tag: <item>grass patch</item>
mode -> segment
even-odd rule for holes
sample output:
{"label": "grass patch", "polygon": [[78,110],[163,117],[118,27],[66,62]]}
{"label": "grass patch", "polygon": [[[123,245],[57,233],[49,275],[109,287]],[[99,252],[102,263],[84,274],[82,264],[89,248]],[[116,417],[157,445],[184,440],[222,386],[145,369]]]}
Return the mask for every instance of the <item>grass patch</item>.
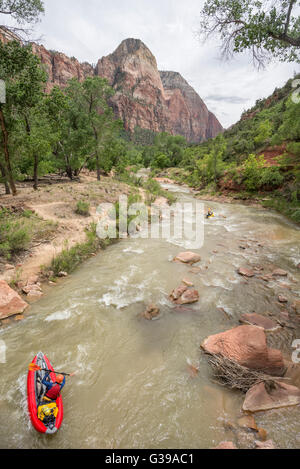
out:
{"label": "grass patch", "polygon": [[86,234],[87,240],[83,243],[79,243],[70,248],[66,247],[58,256],[53,259],[49,267],[42,269],[46,272],[52,271],[56,278],[60,272],[72,273],[82,262],[90,257],[94,253],[101,248],[104,249],[114,242],[116,241],[111,239],[103,240],[99,239],[96,232],[97,226],[95,223],[92,223],[88,229],[86,229]]}
{"label": "grass patch", "polygon": [[300,203],[297,201],[291,201],[293,202],[288,201],[284,198],[279,196],[272,195],[268,200],[262,201],[263,206],[267,208],[273,209],[284,215],[292,221],[300,225]]}
{"label": "grass patch", "polygon": [[147,191],[148,195],[147,200],[147,204],[150,205],[155,202],[155,200],[159,197],[164,197],[169,201],[167,202],[171,205],[176,202],[176,196],[173,194],[163,189],[159,183],[153,179],[149,179],[143,184],[143,188]]}
{"label": "grass patch", "polygon": [[89,217],[90,215],[90,205],[88,202],[82,201],[78,201],[76,206],[75,213],[82,216]]}
{"label": "grass patch", "polygon": [[27,209],[23,212],[15,213],[7,209],[0,209],[0,256],[1,256],[8,260],[12,258],[15,255],[30,248],[32,243],[47,239],[56,228],[56,224],[52,222],[43,220]]}

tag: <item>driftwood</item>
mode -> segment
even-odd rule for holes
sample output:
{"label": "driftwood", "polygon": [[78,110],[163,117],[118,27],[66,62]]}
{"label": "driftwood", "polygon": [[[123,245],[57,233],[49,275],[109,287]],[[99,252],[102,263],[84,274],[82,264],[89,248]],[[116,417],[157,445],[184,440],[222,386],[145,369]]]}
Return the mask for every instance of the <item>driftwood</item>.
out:
{"label": "driftwood", "polygon": [[220,355],[214,355],[206,354],[208,358],[208,361],[212,368],[214,377],[218,382],[220,384],[227,387],[240,390],[246,393],[249,389],[259,383],[264,382],[268,388],[272,388],[277,380],[282,380],[285,378],[274,377],[269,375],[263,371],[250,369]]}

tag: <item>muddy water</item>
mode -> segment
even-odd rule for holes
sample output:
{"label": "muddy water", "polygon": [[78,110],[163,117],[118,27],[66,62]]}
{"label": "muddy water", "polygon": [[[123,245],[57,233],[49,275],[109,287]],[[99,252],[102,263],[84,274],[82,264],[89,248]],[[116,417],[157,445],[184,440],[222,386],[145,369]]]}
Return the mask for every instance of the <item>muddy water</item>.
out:
{"label": "muddy water", "polygon": [[[200,353],[199,346],[206,336],[236,326],[240,313],[273,311],[277,315],[280,310],[275,297],[281,292],[291,300],[300,295],[299,276],[296,266],[300,261],[300,230],[277,214],[257,208],[210,203],[216,214],[216,218],[205,223],[205,244],[198,252],[202,255],[201,272],[191,272],[188,266],[172,263],[172,258],[189,245],[168,240],[129,239],[112,246],[88,262],[31,308],[26,320],[19,324],[0,330],[0,340],[5,341],[7,348],[7,363],[0,366],[0,448],[209,448],[234,437],[226,429],[226,421],[234,422],[239,415],[243,397],[241,393],[229,391],[212,382],[205,358]],[[77,370],[78,376],[68,380],[64,393],[65,415],[63,427],[55,437],[40,436],[32,429],[28,419],[26,403],[26,367],[40,350],[47,354],[57,369],[67,372]],[[284,448],[300,447],[300,414],[299,407],[261,414],[257,418],[259,424],[265,428],[277,446]],[[267,270],[275,266],[288,270],[290,290],[276,282],[267,283],[253,278],[247,282],[236,273],[237,267],[263,265]],[[174,308],[167,297],[183,278],[190,278],[200,293],[200,303],[184,308]],[[283,349],[287,355],[291,354],[291,344],[296,332],[292,330],[285,330],[268,337],[270,342]],[[138,316],[149,303],[156,303],[161,308],[161,317],[150,323]],[[177,192],[180,201],[192,201],[192,196],[185,189],[167,186]],[[189,374],[187,362],[200,367],[199,375],[193,379]],[[240,248],[246,239],[250,245],[245,249]]]}

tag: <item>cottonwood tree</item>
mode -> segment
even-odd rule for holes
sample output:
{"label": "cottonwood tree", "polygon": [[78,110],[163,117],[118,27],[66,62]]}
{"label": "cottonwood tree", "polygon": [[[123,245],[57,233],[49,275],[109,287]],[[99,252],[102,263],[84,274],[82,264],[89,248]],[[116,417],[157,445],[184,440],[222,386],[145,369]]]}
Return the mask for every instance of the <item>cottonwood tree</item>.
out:
{"label": "cottonwood tree", "polygon": [[267,0],[263,1],[251,0],[206,0],[201,13],[201,20],[199,32],[201,38],[206,39],[210,36],[220,36],[222,56],[228,58],[235,54],[250,50],[254,65],[262,67],[275,58],[288,62],[300,62],[300,0]]}
{"label": "cottonwood tree", "polygon": [[[14,169],[14,161],[18,152],[18,146],[17,141],[22,147],[22,139],[25,135],[30,136],[32,132],[33,120],[36,126],[42,123],[36,121],[36,113],[39,108],[39,104],[43,96],[43,91],[47,77],[45,72],[40,66],[40,62],[38,58],[32,54],[31,46],[23,46],[15,40],[3,45],[0,40],[0,76],[6,81],[6,103],[0,103],[0,160],[2,155],[1,168],[5,179],[9,184],[12,194],[16,196],[16,192]],[[38,155],[35,155],[35,166],[37,162]]]}
{"label": "cottonwood tree", "polygon": [[114,136],[120,132],[122,125],[121,121],[115,119],[114,117],[113,110],[109,107],[108,100],[114,93],[114,91],[106,79],[99,77],[88,77],[82,84],[82,94],[85,111],[87,115],[87,124],[91,133],[91,142],[92,154],[95,159],[98,182],[101,178],[101,165],[100,158],[102,153],[110,141],[114,140]]}

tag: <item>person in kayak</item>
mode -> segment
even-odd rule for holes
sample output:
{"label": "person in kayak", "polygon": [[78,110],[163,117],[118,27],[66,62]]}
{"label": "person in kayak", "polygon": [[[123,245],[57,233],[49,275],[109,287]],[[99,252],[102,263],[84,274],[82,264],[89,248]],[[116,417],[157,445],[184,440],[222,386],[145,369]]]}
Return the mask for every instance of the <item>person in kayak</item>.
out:
{"label": "person in kayak", "polygon": [[208,219],[214,216],[214,213],[210,207],[206,216],[207,220]]}
{"label": "person in kayak", "polygon": [[49,401],[56,401],[59,397],[63,388],[65,385],[66,381],[66,377],[62,375],[57,375],[56,378],[56,383],[52,382],[49,375],[51,371],[47,372],[43,380],[42,379],[42,383],[46,388],[46,392],[44,396],[44,400]]}

